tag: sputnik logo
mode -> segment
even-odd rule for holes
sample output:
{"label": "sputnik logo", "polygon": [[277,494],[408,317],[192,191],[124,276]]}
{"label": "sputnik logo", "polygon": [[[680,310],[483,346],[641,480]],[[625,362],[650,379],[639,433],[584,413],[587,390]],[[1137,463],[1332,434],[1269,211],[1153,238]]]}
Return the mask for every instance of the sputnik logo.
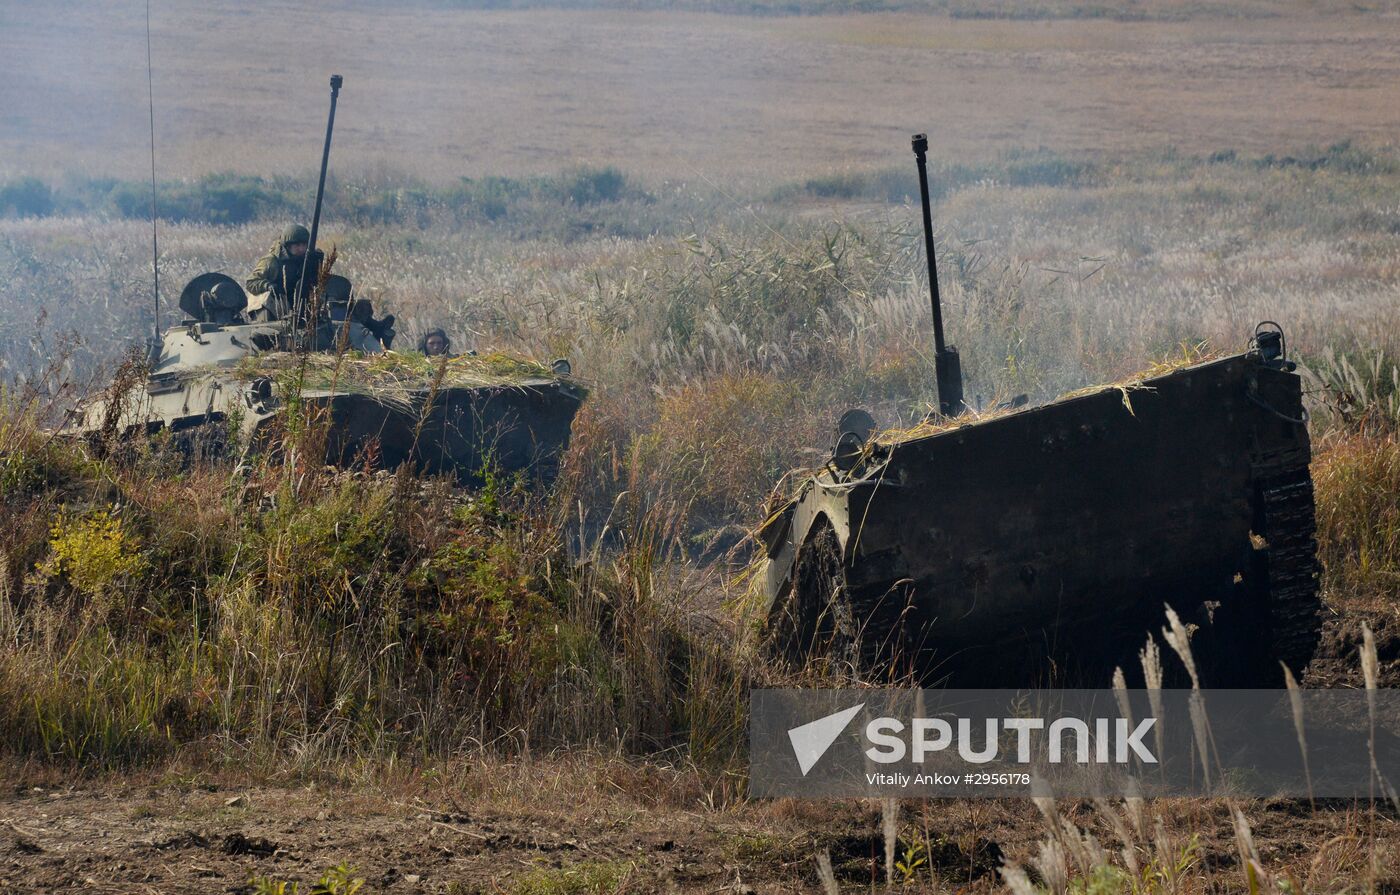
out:
{"label": "sputnik logo", "polygon": [[805,777],[845,729],[858,712],[864,707],[863,703],[842,711],[818,719],[789,730],[788,735],[802,774]]}

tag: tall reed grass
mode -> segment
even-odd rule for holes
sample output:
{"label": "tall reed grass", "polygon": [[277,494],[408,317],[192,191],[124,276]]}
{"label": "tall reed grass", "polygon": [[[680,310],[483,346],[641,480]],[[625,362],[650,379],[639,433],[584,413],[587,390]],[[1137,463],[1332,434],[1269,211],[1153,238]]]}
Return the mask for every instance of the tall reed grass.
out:
{"label": "tall reed grass", "polygon": [[[505,348],[544,358],[566,353],[593,388],[554,492],[528,495],[505,480],[470,496],[430,479],[322,470],[311,445],[240,471],[213,461],[184,468],[159,441],[103,454],[43,434],[123,340],[147,328],[139,226],[100,218],[0,221],[0,350],[11,384],[0,398],[0,522],[8,532],[0,597],[0,717],[13,750],[88,764],[122,764],[194,744],[223,755],[296,756],[313,763],[368,752],[447,754],[487,744],[522,750],[583,743],[637,751],[681,749],[697,761],[724,763],[736,754],[746,681],[764,671],[732,653],[723,610],[768,489],[790,469],[824,459],[838,412],[858,403],[890,426],[919,420],[934,400],[928,297],[920,238],[907,205],[833,223],[806,214],[803,195],[770,208],[717,210],[701,201],[686,236],[529,238],[467,226],[330,231],[341,252],[338,269],[400,320],[404,339],[443,322],[459,347]],[[1021,392],[1043,397],[1130,373],[1186,345],[1242,346],[1257,317],[1282,318],[1311,376],[1320,530],[1329,600],[1364,594],[1388,603],[1396,570],[1393,339],[1400,240],[1367,191],[1395,176],[1397,168],[1340,148],[1314,166],[1242,159],[1139,158],[1111,177],[1102,166],[1016,184],[972,183],[949,191],[940,208],[939,261],[950,340],[961,349],[972,400],[988,403]],[[280,228],[271,222],[237,227],[179,226],[166,231],[165,283],[214,267],[241,272]],[[593,192],[633,188],[605,178],[582,181]],[[1320,194],[1309,211],[1280,200]],[[50,315],[35,323],[35,296]],[[588,209],[613,201],[590,193]]]}

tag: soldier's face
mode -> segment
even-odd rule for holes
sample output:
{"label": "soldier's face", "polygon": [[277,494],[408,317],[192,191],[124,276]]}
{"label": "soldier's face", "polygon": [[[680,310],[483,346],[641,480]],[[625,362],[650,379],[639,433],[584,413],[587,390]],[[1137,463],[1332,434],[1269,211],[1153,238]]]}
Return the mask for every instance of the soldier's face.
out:
{"label": "soldier's face", "polygon": [[444,353],[446,347],[444,342],[440,337],[434,336],[427,339],[425,347],[427,355],[434,356]]}
{"label": "soldier's face", "polygon": [[301,257],[305,255],[308,247],[306,243],[293,243],[288,246],[288,250],[293,257]]}

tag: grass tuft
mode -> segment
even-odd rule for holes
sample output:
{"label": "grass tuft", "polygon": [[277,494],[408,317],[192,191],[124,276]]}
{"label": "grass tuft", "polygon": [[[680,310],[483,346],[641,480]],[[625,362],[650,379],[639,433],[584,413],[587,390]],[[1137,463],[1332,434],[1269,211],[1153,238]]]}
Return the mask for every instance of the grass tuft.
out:
{"label": "grass tuft", "polygon": [[1372,435],[1356,434],[1333,442],[1314,460],[1313,473],[1316,492],[1319,555],[1325,570],[1325,586],[1331,598],[1366,604],[1382,603],[1393,605],[1393,597],[1400,582],[1400,443],[1394,435]]}

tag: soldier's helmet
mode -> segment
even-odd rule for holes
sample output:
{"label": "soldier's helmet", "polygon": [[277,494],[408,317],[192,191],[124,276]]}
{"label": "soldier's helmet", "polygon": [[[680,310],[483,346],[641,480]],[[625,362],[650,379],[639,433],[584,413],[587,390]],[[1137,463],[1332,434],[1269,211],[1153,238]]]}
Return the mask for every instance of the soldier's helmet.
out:
{"label": "soldier's helmet", "polygon": [[231,322],[235,316],[247,306],[247,295],[233,282],[222,281],[213,285],[203,299],[205,310],[214,322]]}
{"label": "soldier's helmet", "polygon": [[247,307],[248,299],[242,287],[226,274],[215,272],[209,272],[193,278],[181,292],[179,307],[184,313],[186,322],[200,321],[218,323],[235,323]]}
{"label": "soldier's helmet", "polygon": [[287,246],[299,243],[309,243],[310,239],[310,235],[309,231],[305,226],[298,224],[289,225],[283,232],[282,237],[282,245]]}
{"label": "soldier's helmet", "polygon": [[353,288],[350,280],[342,276],[336,275],[329,275],[322,284],[324,301],[329,305],[347,305],[352,297]]}

